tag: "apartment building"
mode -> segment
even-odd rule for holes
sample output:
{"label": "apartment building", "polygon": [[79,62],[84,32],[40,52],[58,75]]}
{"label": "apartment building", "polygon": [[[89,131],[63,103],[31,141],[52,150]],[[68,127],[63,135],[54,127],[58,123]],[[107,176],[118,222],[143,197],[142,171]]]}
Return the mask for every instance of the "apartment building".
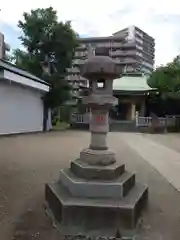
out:
{"label": "apartment building", "polygon": [[8,58],[7,52],[10,51],[10,47],[7,43],[6,44],[4,40],[4,36],[0,31],[0,59],[2,59],[7,60]]}
{"label": "apartment building", "polygon": [[111,36],[103,37],[97,37],[79,38],[79,45],[76,50],[75,57],[72,68],[68,70],[69,74],[67,78],[69,82],[73,85],[74,89],[79,89],[79,85],[86,85],[87,80],[80,76],[80,68],[89,55],[93,54],[95,47],[103,47],[108,48],[110,56],[115,60],[121,69],[125,72],[139,72],[149,74],[153,71],[154,64],[155,50],[155,42],[154,38],[150,36],[139,28],[135,26],[131,26],[121,30],[115,33]]}

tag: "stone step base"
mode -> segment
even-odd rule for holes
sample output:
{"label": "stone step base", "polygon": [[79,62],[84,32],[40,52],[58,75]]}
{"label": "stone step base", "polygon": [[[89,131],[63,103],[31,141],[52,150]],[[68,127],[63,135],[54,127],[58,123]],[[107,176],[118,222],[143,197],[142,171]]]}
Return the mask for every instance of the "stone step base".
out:
{"label": "stone step base", "polygon": [[105,180],[111,180],[115,179],[121,175],[125,170],[125,164],[119,164],[115,163],[108,166],[104,166],[90,165],[84,161],[80,160],[82,159],[78,159],[76,160],[71,162],[71,170],[74,174],[75,175],[81,178],[83,178],[89,180],[93,180],[91,179],[98,180],[98,179]]}
{"label": "stone step base", "polygon": [[94,198],[94,197],[99,198],[122,198],[127,195],[130,190],[134,187],[135,183],[135,174],[133,173],[125,172],[118,177],[117,179],[113,180],[87,180],[83,178],[80,178],[73,174],[71,170],[69,169],[65,169],[60,171],[59,181],[62,185],[66,187],[72,195],[77,197]]}
{"label": "stone step base", "polygon": [[121,199],[93,198],[80,198],[72,196],[68,190],[60,183],[56,182],[51,184],[46,184],[45,189],[45,204],[48,215],[50,216],[55,224],[62,234],[82,234],[89,235],[94,232],[98,232],[103,236],[103,231],[107,237],[108,232],[112,237],[118,228],[122,230],[127,230],[133,229],[136,225],[137,220],[146,204],[147,203],[148,191],[147,187],[138,183],[129,193],[125,198]]}

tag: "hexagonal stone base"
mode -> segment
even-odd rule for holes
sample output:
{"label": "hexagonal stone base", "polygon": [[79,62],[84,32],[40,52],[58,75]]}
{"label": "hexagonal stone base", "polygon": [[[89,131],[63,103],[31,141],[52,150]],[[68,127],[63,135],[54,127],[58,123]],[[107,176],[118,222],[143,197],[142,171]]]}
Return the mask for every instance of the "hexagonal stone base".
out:
{"label": "hexagonal stone base", "polygon": [[60,171],[59,181],[62,185],[66,187],[71,194],[76,197],[103,198],[122,198],[127,195],[130,190],[134,187],[135,181],[135,174],[133,173],[125,172],[119,176],[116,180],[89,180],[87,181],[86,179],[80,178],[73,174],[71,170],[69,169],[64,169]]}
{"label": "hexagonal stone base", "polygon": [[115,163],[107,166],[90,165],[84,161],[80,160],[82,159],[78,159],[76,160],[71,162],[71,171],[78,177],[90,180],[92,179],[111,180],[115,179],[123,173],[124,173],[125,169],[125,164],[119,164]]}
{"label": "hexagonal stone base", "polygon": [[88,235],[94,232],[102,233],[104,231],[106,235],[111,234],[109,235],[114,236],[114,234],[118,228],[123,229],[130,229],[135,227],[138,218],[147,201],[148,191],[146,186],[138,184],[132,189],[126,197],[120,200],[118,199],[94,198],[78,198],[71,195],[70,192],[59,183],[58,182],[50,184],[46,184],[45,191],[46,209],[52,219],[60,230],[62,234],[77,234],[81,233],[87,235]]}

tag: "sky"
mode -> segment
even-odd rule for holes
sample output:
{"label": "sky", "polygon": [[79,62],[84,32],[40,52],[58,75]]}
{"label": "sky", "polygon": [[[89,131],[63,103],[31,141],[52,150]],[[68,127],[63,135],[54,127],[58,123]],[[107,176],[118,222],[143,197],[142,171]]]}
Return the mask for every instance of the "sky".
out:
{"label": "sky", "polygon": [[131,25],[135,25],[155,38],[156,47],[155,60],[155,64],[158,65],[164,64],[172,60],[176,55],[180,54],[180,0],[163,1],[153,0],[90,0],[63,0],[28,0],[30,1],[18,0],[14,1],[10,0],[1,1],[0,8],[0,30],[5,34],[5,41],[9,43],[12,48],[20,47],[20,43],[18,39],[20,32],[17,26],[18,20],[23,19],[22,16],[23,12],[30,12],[31,9],[44,8],[52,6],[58,13],[59,21],[71,20],[74,30],[80,34],[80,36],[108,36],[115,32]]}

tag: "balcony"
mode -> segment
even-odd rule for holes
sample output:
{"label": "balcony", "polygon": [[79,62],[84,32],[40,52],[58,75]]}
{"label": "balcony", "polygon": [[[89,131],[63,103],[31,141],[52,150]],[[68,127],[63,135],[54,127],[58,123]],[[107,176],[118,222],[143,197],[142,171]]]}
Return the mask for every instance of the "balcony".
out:
{"label": "balcony", "polygon": [[122,41],[120,42],[112,42],[111,44],[111,48],[117,49],[122,47],[123,46],[123,42]]}
{"label": "balcony", "polygon": [[108,43],[96,43],[96,47],[109,48],[111,48],[111,42],[106,42]]}
{"label": "balcony", "polygon": [[135,48],[136,45],[135,42],[126,42],[122,44],[122,47],[125,48]]}
{"label": "balcony", "polygon": [[124,51],[118,50],[114,51],[111,51],[111,55],[112,57],[119,56],[125,56],[125,55]]}
{"label": "balcony", "polygon": [[79,81],[80,76],[78,75],[69,75],[65,78],[69,81],[75,81],[73,82],[78,81]]}
{"label": "balcony", "polygon": [[115,50],[117,51],[112,51],[111,54],[112,57],[119,56],[135,56],[136,55],[136,51],[131,50],[127,51]]}
{"label": "balcony", "polygon": [[68,73],[79,73],[80,71],[81,70],[77,67],[72,67],[74,68],[70,68],[66,71],[68,71]]}
{"label": "balcony", "polygon": [[144,43],[142,39],[138,38],[135,39],[135,40],[138,44],[142,45]]}
{"label": "balcony", "polygon": [[151,69],[153,69],[153,64],[151,64],[146,61],[142,61],[142,65],[143,65],[148,68]]}
{"label": "balcony", "polygon": [[74,89],[78,91],[83,88],[86,88],[87,86],[87,80],[83,81],[75,80],[71,80],[73,81],[68,81],[69,83],[72,87]]}
{"label": "balcony", "polygon": [[143,33],[138,31],[137,29],[135,33],[135,34],[139,36],[141,38],[143,38]]}
{"label": "balcony", "polygon": [[146,49],[142,49],[141,51],[145,57],[146,56],[148,59],[149,57],[154,59],[155,55],[154,51],[147,51]]}
{"label": "balcony", "polygon": [[80,65],[84,64],[85,60],[79,59],[74,59],[73,64],[74,65]]}
{"label": "balcony", "polygon": [[88,51],[76,51],[75,54],[75,58],[82,58],[83,56],[83,58],[88,56]]}
{"label": "balcony", "polygon": [[114,60],[118,63],[117,64],[125,65],[128,64],[132,64],[137,63],[137,60],[136,60],[132,58],[123,58],[125,59]]}
{"label": "balcony", "polygon": [[74,81],[75,83],[75,81],[79,82],[83,82],[87,81],[87,79],[83,77],[78,74],[73,74],[75,75],[69,75],[65,78],[69,81]]}
{"label": "balcony", "polygon": [[87,48],[86,44],[81,44],[76,48],[79,50],[83,50]]}

